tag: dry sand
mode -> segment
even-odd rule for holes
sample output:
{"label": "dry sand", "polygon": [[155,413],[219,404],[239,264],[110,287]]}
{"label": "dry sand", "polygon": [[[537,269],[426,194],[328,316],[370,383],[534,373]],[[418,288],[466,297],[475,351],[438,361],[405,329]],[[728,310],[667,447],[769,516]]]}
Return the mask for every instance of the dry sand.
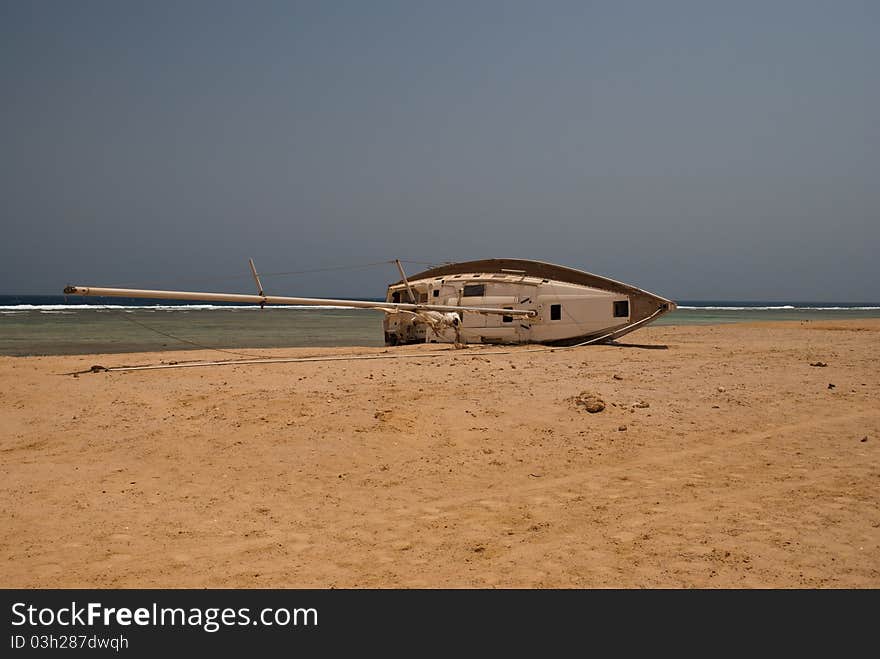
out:
{"label": "dry sand", "polygon": [[[59,375],[100,363],[105,366],[225,356],[206,352],[0,359],[2,529],[0,533],[0,587],[880,587],[880,320],[646,328],[621,340],[642,347],[599,347],[489,356],[491,348],[445,349],[443,357],[200,368],[142,372]],[[380,353],[382,349],[262,350],[273,355]],[[600,395],[605,411],[589,413],[571,399],[585,390]],[[436,346],[417,346],[388,353],[436,352]]]}

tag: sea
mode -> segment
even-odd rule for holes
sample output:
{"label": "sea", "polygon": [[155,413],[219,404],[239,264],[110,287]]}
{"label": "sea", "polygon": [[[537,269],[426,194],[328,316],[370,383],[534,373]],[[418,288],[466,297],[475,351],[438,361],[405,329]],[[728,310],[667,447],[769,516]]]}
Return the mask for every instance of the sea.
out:
{"label": "sea", "polygon": [[[59,296],[0,295],[0,355],[11,356],[138,352],[210,348],[241,354],[245,349],[332,346],[383,346],[382,312],[329,307],[273,306],[264,308],[230,304],[210,304],[119,298],[108,300]],[[655,325],[696,325],[764,321],[842,320],[847,319],[880,318],[880,303],[786,301],[781,302],[697,300],[677,301],[678,310],[657,320]]]}

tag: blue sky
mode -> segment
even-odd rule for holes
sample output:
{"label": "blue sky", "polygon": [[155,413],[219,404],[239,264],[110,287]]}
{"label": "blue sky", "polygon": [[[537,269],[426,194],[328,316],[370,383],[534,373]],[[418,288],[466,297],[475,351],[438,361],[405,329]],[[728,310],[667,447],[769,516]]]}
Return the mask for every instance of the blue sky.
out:
{"label": "blue sky", "polygon": [[[244,289],[248,256],[265,272],[301,270],[402,258],[434,262],[502,256],[547,260],[606,275],[679,299],[880,300],[877,251],[880,225],[880,4],[869,2],[277,2],[4,2],[0,3],[0,210],[6,239],[0,248],[1,293],[58,293],[66,283]],[[265,281],[268,290],[279,294],[377,296],[397,274],[391,267]]]}

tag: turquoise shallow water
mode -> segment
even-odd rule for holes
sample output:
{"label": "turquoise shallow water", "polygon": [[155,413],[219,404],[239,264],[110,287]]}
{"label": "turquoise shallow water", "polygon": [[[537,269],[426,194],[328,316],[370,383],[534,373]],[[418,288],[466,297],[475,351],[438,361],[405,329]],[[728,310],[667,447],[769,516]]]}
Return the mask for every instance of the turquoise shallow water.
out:
{"label": "turquoise shallow water", "polygon": [[655,324],[664,325],[722,324],[726,323],[772,321],[833,320],[873,318],[880,318],[880,305],[855,305],[846,307],[829,305],[820,307],[793,307],[787,305],[774,307],[763,306],[723,308],[711,307],[682,308],[657,320]]}
{"label": "turquoise shallow water", "polygon": [[[0,355],[47,355],[192,349],[196,347],[231,349],[324,346],[383,346],[382,312],[328,308],[277,307],[269,308],[178,304],[146,305],[123,299],[113,306],[98,304],[66,304],[63,297],[0,296]],[[722,302],[681,302],[679,310],[656,321],[658,325],[712,324],[757,321],[880,318],[880,304]]]}

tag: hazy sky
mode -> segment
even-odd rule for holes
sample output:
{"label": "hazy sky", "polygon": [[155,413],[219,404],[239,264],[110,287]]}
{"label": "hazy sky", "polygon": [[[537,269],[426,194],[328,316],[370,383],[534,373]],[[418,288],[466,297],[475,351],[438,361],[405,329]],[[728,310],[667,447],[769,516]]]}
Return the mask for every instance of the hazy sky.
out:
{"label": "hazy sky", "polygon": [[[0,0],[0,222],[0,293],[59,293],[66,283],[251,290],[246,278],[248,256],[265,272],[340,266],[399,258],[436,262],[502,256],[547,260],[624,280],[672,298],[880,301],[880,3],[839,1],[457,2],[450,1],[162,2]],[[381,296],[397,271],[392,266],[265,281],[268,291],[281,294]]]}

